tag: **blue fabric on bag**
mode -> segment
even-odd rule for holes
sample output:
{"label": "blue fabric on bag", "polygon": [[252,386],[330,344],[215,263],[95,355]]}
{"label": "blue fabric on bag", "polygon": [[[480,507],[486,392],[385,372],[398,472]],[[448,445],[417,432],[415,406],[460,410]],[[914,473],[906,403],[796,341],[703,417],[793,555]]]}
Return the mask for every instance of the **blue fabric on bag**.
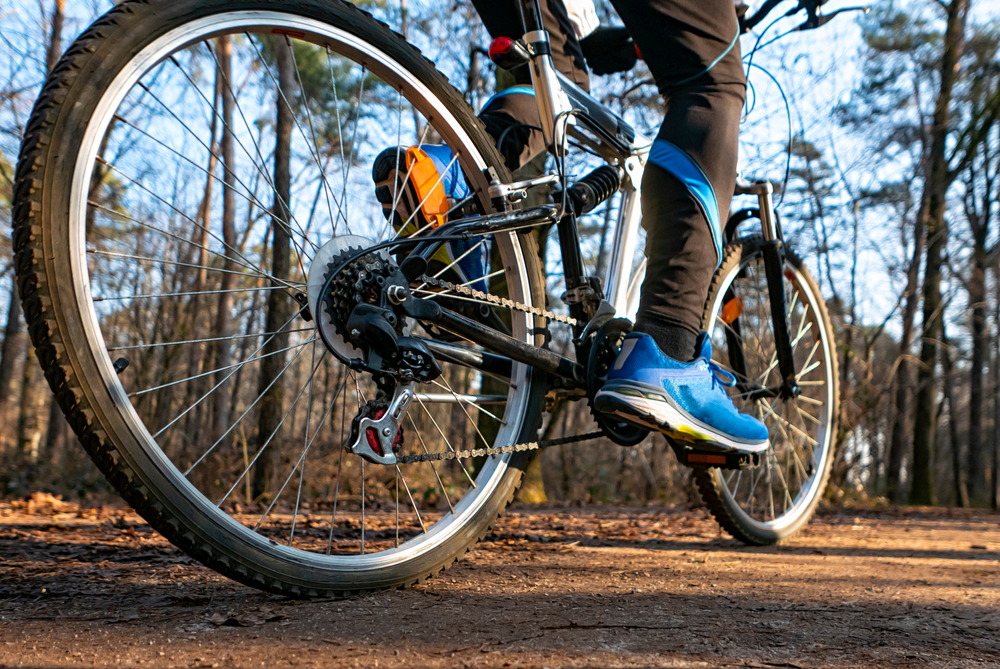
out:
{"label": "blue fabric on bag", "polygon": [[[439,174],[442,175],[442,186],[453,205],[472,194],[457,160],[452,162],[454,154],[448,146],[443,145],[424,145],[420,147],[434,162]],[[457,266],[461,271],[467,281],[473,281],[470,287],[484,292],[488,292],[488,285],[484,278],[487,273],[489,255],[490,241],[486,240],[480,247],[457,262]],[[478,239],[471,240],[459,240],[447,242],[452,258],[459,258],[477,243]]]}
{"label": "blue fabric on bag", "polygon": [[465,179],[458,161],[452,162],[454,155],[450,148],[445,145],[433,145],[425,144],[420,147],[434,162],[439,174],[442,175],[442,185],[447,196],[455,202],[470,196],[471,191]]}

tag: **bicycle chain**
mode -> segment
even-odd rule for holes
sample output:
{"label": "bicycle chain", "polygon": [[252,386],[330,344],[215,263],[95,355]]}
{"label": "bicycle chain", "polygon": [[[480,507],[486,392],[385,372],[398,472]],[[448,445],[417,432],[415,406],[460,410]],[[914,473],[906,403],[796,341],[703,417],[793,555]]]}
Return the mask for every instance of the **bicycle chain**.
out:
{"label": "bicycle chain", "polygon": [[500,447],[493,447],[465,450],[397,456],[397,463],[403,464],[460,459],[485,456],[545,449],[554,446],[580,442],[605,436],[602,431],[596,431],[576,436],[516,444]]}
{"label": "bicycle chain", "polygon": [[[397,463],[404,464],[460,459],[538,450],[554,446],[580,442],[604,436],[601,430],[570,437],[515,444],[506,446],[409,455],[397,455]],[[465,286],[427,275],[422,275],[417,279],[421,283],[500,306],[535,315],[570,325],[577,325],[577,319],[547,311]]]}
{"label": "bicycle chain", "polygon": [[464,285],[454,283],[426,275],[422,275],[417,279],[424,284],[455,292],[468,297],[473,297],[492,304],[543,317],[552,320],[570,325],[577,325],[577,319],[548,311],[477,290]]}

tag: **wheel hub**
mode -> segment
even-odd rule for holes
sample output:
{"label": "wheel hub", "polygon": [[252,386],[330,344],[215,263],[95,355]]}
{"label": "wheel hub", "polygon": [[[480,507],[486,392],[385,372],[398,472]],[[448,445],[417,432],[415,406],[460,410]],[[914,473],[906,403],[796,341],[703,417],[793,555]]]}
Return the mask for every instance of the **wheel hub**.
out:
{"label": "wheel hub", "polygon": [[412,320],[405,316],[399,305],[410,296],[408,282],[395,263],[384,250],[363,253],[375,243],[360,236],[334,238],[318,251],[309,270],[309,301],[319,333],[329,349],[354,368],[371,372],[382,391],[391,394],[395,382],[431,381],[442,373],[441,367],[422,340],[408,336]]}

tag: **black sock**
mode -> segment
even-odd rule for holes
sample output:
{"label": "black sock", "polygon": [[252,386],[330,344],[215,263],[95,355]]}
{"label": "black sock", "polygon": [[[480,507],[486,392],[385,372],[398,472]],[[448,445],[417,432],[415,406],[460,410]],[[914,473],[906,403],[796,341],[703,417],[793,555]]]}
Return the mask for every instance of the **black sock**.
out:
{"label": "black sock", "polygon": [[663,353],[676,360],[683,362],[689,362],[697,356],[695,349],[698,335],[683,327],[647,320],[643,320],[636,323],[634,330],[650,335]]}

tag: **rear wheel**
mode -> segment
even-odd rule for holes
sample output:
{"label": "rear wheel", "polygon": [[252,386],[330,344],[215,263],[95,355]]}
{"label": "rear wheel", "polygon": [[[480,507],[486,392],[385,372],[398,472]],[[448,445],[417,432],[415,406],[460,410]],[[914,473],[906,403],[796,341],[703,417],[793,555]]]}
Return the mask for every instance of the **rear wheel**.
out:
{"label": "rear wheel", "polygon": [[826,486],[833,460],[839,396],[836,349],[829,317],[820,290],[799,257],[787,250],[783,275],[786,307],[800,394],[793,398],[769,397],[749,398],[755,390],[780,387],[781,381],[775,350],[770,304],[760,238],[748,238],[727,246],[709,293],[702,327],[712,335],[715,361],[736,375],[739,384],[731,392],[737,408],[762,420],[768,427],[771,446],[758,466],[744,470],[697,469],[696,475],[701,495],[720,525],[741,542],[766,546],[791,537],[810,520]]}
{"label": "rear wheel", "polygon": [[[345,247],[385,240],[398,234],[384,219],[370,175],[372,161],[385,147],[445,143],[451,148],[470,188],[460,203],[490,212],[489,172],[508,177],[493,143],[462,98],[420,53],[372,17],[339,0],[156,0],[123,2],[78,38],[47,81],[28,127],[18,169],[15,235],[19,281],[33,340],[59,403],[94,460],[127,501],[172,542],[211,568],[251,586],[291,595],[355,592],[413,584],[450,564],[486,532],[518,487],[525,453],[490,457],[477,470],[458,460],[381,467],[344,452],[352,419],[376,391],[369,377],[345,366],[323,345],[305,309],[310,264],[330,239],[343,239]],[[457,355],[434,382],[418,384],[403,429],[403,453],[415,454],[502,445],[535,439],[542,399],[538,376],[521,363],[500,371],[461,365]],[[513,299],[531,306],[543,293],[534,238],[506,234],[479,241],[481,254],[495,258],[488,277]],[[500,313],[515,338],[534,344],[534,324],[523,312]]]}

